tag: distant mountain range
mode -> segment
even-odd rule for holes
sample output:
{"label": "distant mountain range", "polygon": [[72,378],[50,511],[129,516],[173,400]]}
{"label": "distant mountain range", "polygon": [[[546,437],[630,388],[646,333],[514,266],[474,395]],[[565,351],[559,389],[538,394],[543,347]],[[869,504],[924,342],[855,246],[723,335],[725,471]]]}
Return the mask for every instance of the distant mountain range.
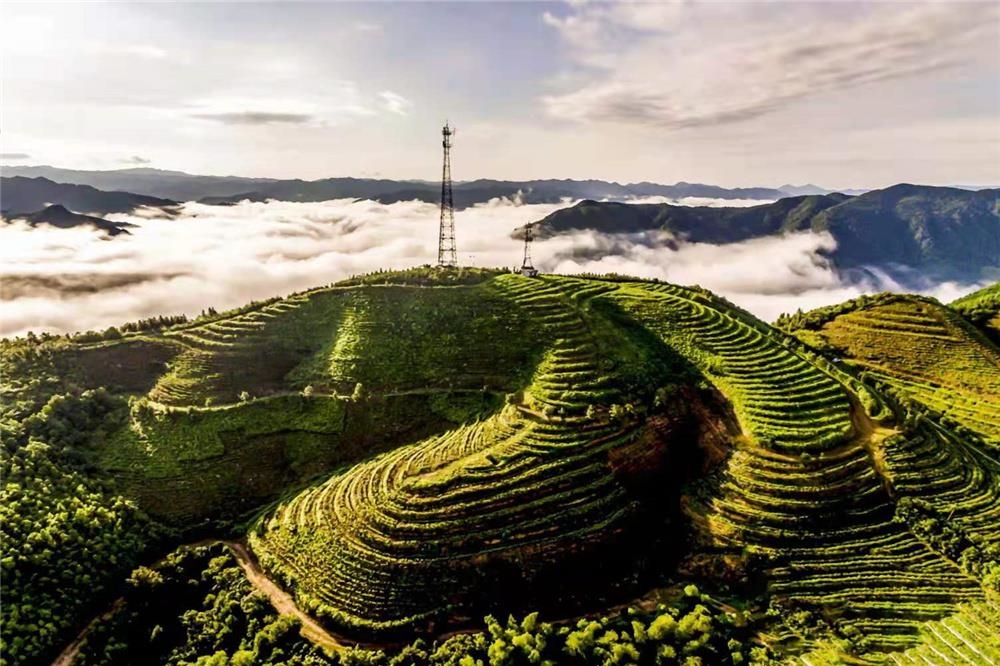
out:
{"label": "distant mountain range", "polygon": [[535,237],[546,238],[575,231],[590,230],[606,233],[668,232],[670,240],[713,243],[727,243],[797,231],[828,231],[838,243],[830,258],[841,271],[877,269],[908,285],[929,281],[1000,279],[1000,189],[972,190],[902,184],[852,197],[841,193],[788,197],[769,204],[742,208],[693,207],[664,204],[634,204],[588,201],[555,212],[535,224]]}
{"label": "distant mountain range", "polygon": [[6,176],[0,179],[0,211],[7,217],[20,216],[41,211],[48,206],[57,204],[78,213],[100,215],[115,213],[128,213],[140,207],[169,207],[175,205],[176,201],[124,191],[104,191],[88,185],[59,183],[43,177]]}
{"label": "distant mountain range", "polygon": [[853,195],[861,194],[870,190],[864,189],[850,189],[832,190],[812,184],[807,184],[798,186],[790,184],[786,184],[777,188],[789,196],[811,195],[820,194],[830,194],[836,192]]}
{"label": "distant mountain range", "polygon": [[[43,166],[6,166],[3,175],[48,179],[55,182],[88,186],[105,190],[116,190],[175,201],[199,201],[212,204],[234,203],[244,199],[256,200],[275,199],[291,201],[319,201],[340,198],[368,198],[384,203],[412,200],[435,202],[440,201],[440,182],[377,179],[331,178],[312,181],[190,175],[182,172],[143,168],[102,171],[82,171]],[[690,197],[773,200],[791,194],[781,189],[762,187],[730,188],[694,183],[680,182],[670,185],[647,182],[623,184],[598,180],[544,180],[510,181],[482,179],[454,184],[455,207],[462,208],[502,197],[515,198],[525,203],[557,203],[565,199],[600,199],[623,200],[654,196],[676,199]]]}

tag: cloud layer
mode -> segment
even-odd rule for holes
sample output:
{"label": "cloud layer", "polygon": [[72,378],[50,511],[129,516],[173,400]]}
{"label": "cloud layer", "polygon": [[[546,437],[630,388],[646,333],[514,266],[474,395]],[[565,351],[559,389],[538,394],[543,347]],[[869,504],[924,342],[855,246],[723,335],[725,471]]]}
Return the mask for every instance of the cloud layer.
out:
{"label": "cloud layer", "polygon": [[242,112],[229,112],[193,114],[193,117],[205,120],[210,120],[231,125],[264,125],[276,123],[285,123],[300,124],[308,122],[312,119],[312,115],[300,113],[264,112],[240,111]]}
{"label": "cloud layer", "polygon": [[547,111],[556,118],[583,121],[605,121],[644,126],[679,128],[720,125],[758,117],[805,98],[954,66],[970,58],[968,47],[996,32],[997,8],[989,3],[881,4],[846,6],[831,12],[832,6],[751,3],[744,5],[713,6],[690,3],[597,3],[581,5],[578,10],[562,18],[547,13],[544,20],[558,31],[581,65],[595,73],[577,89],[543,98]]}
{"label": "cloud layer", "polygon": [[[339,200],[315,203],[273,202],[220,206],[186,203],[176,218],[157,217],[149,212],[111,216],[115,221],[132,223],[131,235],[110,240],[88,227],[64,230],[13,223],[0,225],[0,335],[10,336],[32,331],[70,332],[101,328],[157,314],[196,314],[209,306],[223,309],[336,281],[349,276],[384,268],[403,268],[431,262],[436,252],[438,212],[436,204],[417,202],[382,204],[365,200]],[[769,321],[781,312],[839,302],[867,291],[899,287],[877,276],[850,285],[839,278],[821,254],[835,242],[827,235],[809,233],[719,246],[681,243],[653,234],[617,235],[583,232],[536,242],[533,252],[536,266],[549,273],[617,272],[709,287]],[[565,204],[518,205],[508,200],[497,200],[460,211],[456,220],[460,264],[483,266],[519,266],[522,248],[509,234],[516,227],[541,218]],[[973,287],[944,284],[937,291],[948,300]]]}

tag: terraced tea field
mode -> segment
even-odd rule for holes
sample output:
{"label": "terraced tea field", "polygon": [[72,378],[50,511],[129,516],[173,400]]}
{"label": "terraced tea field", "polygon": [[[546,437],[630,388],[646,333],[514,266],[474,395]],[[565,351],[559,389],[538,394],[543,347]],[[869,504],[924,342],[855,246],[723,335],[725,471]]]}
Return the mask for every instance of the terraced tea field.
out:
{"label": "terraced tea field", "polygon": [[[590,405],[611,405],[623,398],[602,369],[602,357],[579,306],[603,290],[511,277],[498,279],[495,287],[537,322],[549,343],[520,401],[482,420],[380,456],[295,497],[259,524],[250,541],[265,567],[298,592],[301,601],[338,625],[357,630],[389,630],[488,611],[504,594],[502,586],[539,587],[569,561],[574,567],[628,526],[637,501],[608,465],[609,454],[634,442],[641,434],[636,422],[612,422],[605,414],[587,416]],[[491,599],[483,599],[483,584],[495,575],[498,579],[488,586]]]}
{"label": "terraced tea field", "polygon": [[[532,323],[490,287],[477,285],[419,289],[391,286],[320,289],[266,304],[206,323],[176,327],[160,336],[179,350],[149,392],[134,405],[128,428],[112,438],[102,455],[103,463],[157,514],[176,523],[246,509],[295,482],[378,451],[390,442],[419,437],[478,410],[497,393],[516,386],[519,377],[527,376],[535,349]],[[358,385],[378,400],[352,400],[352,395]],[[464,338],[483,341],[475,346],[459,344]]]}
{"label": "terraced tea field", "polygon": [[[885,439],[895,431],[877,426],[855,400],[853,438],[849,438],[852,406],[844,385],[852,380],[833,366],[809,361],[789,340],[774,332],[764,332],[735,312],[726,316],[714,310],[702,294],[667,285],[623,291],[621,302],[667,340],[684,349],[736,406],[750,440],[739,445],[714,478],[689,501],[688,511],[703,540],[712,547],[746,549],[768,558],[768,590],[780,604],[817,609],[842,631],[863,634],[870,648],[888,651],[913,644],[915,630],[926,620],[950,611],[958,601],[982,599],[982,589],[954,563],[933,552],[894,519],[894,506],[884,475],[886,465],[875,459],[875,451],[892,452],[889,468],[896,492],[917,492],[908,483],[918,468]],[[978,467],[975,460],[962,459],[957,467],[967,476],[943,476],[935,483],[921,487],[918,492],[965,515],[984,536],[996,528],[999,506],[995,475]],[[940,445],[935,449],[960,458],[962,454]],[[758,406],[763,403],[770,407],[762,423]]]}
{"label": "terraced tea field", "polygon": [[852,432],[849,399],[845,387],[778,339],[734,313],[722,311],[698,293],[670,285],[661,284],[653,287],[627,289],[618,299],[626,310],[637,317],[667,343],[683,352],[733,403],[746,434],[763,446],[789,452],[819,452],[846,440]]}
{"label": "terraced tea field", "polygon": [[[604,458],[640,437],[635,423],[614,422],[602,410],[629,399],[606,374],[595,332],[611,312],[638,322],[731,401],[741,431],[727,460],[685,500],[685,513],[706,552],[741,550],[763,559],[768,593],[781,607],[811,609],[845,635],[863,636],[866,651],[898,650],[914,646],[925,623],[954,612],[959,604],[983,602],[984,590],[958,563],[929,547],[895,517],[895,499],[906,494],[947,508],[975,539],[992,541],[998,513],[996,477],[990,465],[954,447],[947,430],[929,425],[908,436],[892,428],[888,405],[852,373],[821,358],[791,338],[701,292],[668,285],[548,277],[535,281],[512,276],[494,280],[494,286],[542,325],[549,344],[517,401],[485,419],[384,455],[295,497],[258,525],[251,542],[268,568],[333,625],[356,630],[389,630],[452,622],[494,608],[481,598],[481,575],[497,562],[519,561],[519,576],[510,584],[530,588],[534,575],[572,567],[591,545],[613,542],[628,526],[629,498],[609,473]],[[932,483],[916,484],[916,478],[931,465],[941,470]]]}
{"label": "terraced tea field", "polygon": [[[531,611],[563,620],[561,641],[583,615],[625,618],[655,608],[691,580],[727,602],[717,609],[755,627],[759,650],[794,663],[997,664],[1000,545],[1000,352],[990,338],[991,290],[949,308],[922,297],[878,296],[780,320],[781,331],[702,289],[629,279],[483,274],[458,277],[419,268],[409,273],[381,273],[153,332],[93,343],[48,341],[4,359],[3,396],[16,396],[14,416],[36,412],[58,391],[74,396],[100,385],[112,388],[110,415],[79,457],[174,534],[201,538],[214,530],[243,531],[265,574],[338,639],[395,648],[412,639],[481,629],[483,615],[526,617],[516,640],[544,642]],[[648,626],[638,621],[601,639],[624,660]],[[36,416],[23,427],[47,434]]]}
{"label": "terraced tea field", "polygon": [[974,292],[951,303],[950,308],[958,312],[966,319],[982,330],[995,344],[1000,344],[1000,282],[993,285]]}
{"label": "terraced tea field", "polygon": [[870,304],[839,315],[822,324],[816,333],[852,365],[871,374],[876,381],[882,382],[978,434],[993,446],[994,455],[1000,451],[1000,353],[976,332],[953,311],[928,299],[904,296],[885,296]]}

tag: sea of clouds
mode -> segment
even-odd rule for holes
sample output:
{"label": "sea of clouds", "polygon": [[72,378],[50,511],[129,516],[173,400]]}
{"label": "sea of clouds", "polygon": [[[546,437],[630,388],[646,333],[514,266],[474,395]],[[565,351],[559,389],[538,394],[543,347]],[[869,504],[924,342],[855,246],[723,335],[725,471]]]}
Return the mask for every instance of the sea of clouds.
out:
{"label": "sea of clouds", "polygon": [[[348,199],[322,202],[243,202],[229,207],[184,203],[176,216],[166,217],[152,210],[107,218],[135,225],[129,233],[112,239],[91,228],[57,229],[14,221],[0,224],[0,336],[17,336],[30,330],[58,333],[94,330],[158,314],[197,314],[205,308],[227,309],[254,300],[299,291],[379,269],[400,269],[436,260],[438,205],[415,201],[390,204]],[[829,234],[802,233],[721,245],[682,242],[654,233],[608,235],[594,232],[581,232],[534,242],[534,264],[545,273],[619,273],[708,287],[770,322],[780,313],[815,308],[879,290],[905,290],[888,277],[876,272],[848,281],[836,273],[823,254],[836,246]],[[497,199],[456,213],[459,260],[463,265],[520,267],[523,243],[511,238],[512,230],[572,203],[522,205],[507,199]],[[925,291],[946,302],[978,287],[945,283]],[[685,205],[734,205],[734,201],[681,200]]]}

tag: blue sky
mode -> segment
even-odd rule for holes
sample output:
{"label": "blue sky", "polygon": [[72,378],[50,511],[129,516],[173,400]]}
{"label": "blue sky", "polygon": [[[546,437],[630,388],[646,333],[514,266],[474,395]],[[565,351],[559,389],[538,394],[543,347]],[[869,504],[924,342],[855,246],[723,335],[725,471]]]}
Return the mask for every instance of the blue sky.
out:
{"label": "blue sky", "polygon": [[459,128],[454,155],[455,178],[599,178],[622,181],[697,181],[731,185],[774,185],[812,181],[831,187],[874,187],[902,181],[942,184],[1000,184],[1000,22],[996,3],[515,3],[24,3],[4,2],[0,27],[3,163],[109,168],[141,165],[203,173],[312,178],[348,175],[435,179],[439,170],[439,126],[447,117]]}

